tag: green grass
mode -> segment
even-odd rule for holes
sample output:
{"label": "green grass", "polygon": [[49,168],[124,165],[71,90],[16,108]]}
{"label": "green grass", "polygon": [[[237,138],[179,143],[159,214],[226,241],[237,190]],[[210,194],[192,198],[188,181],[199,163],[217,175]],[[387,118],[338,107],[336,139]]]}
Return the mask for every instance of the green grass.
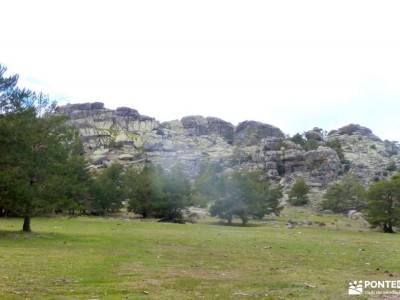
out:
{"label": "green grass", "polygon": [[[75,218],[35,218],[32,222],[33,234],[20,233],[21,219],[0,219],[0,299],[7,299],[254,299],[346,299],[348,280],[400,280],[400,235],[391,235],[367,230],[359,223],[340,216],[324,216],[312,215],[304,209],[286,210],[283,216],[274,221],[255,223],[248,227],[217,225],[214,220],[204,220],[198,224],[179,225],[145,221],[83,217]],[[289,229],[284,225],[288,218],[299,220],[310,220],[325,222],[327,226],[314,225]]]}

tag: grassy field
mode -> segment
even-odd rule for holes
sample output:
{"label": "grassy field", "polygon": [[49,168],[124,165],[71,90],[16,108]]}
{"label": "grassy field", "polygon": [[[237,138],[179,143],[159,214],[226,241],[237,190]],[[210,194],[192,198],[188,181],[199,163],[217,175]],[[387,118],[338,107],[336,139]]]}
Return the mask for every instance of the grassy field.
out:
{"label": "grassy field", "polygon": [[[303,210],[288,210],[276,220],[251,224],[247,227],[218,225],[215,220],[203,220],[196,224],[179,225],[147,221],[92,217],[66,218],[35,218],[32,222],[33,234],[20,233],[21,219],[0,219],[0,299],[254,299],[346,299],[348,280],[400,280],[400,236],[369,231],[359,223],[340,216],[315,216]],[[324,222],[326,226],[315,224],[288,229],[285,224],[288,219]]]}

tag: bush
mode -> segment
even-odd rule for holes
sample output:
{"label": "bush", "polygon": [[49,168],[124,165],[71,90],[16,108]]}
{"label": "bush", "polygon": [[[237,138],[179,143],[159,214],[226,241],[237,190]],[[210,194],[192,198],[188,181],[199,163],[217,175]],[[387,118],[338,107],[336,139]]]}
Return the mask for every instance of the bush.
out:
{"label": "bush", "polygon": [[308,201],[308,196],[307,196],[310,190],[309,186],[306,183],[304,179],[300,177],[301,178],[297,178],[295,183],[289,193],[289,203],[295,206],[307,205]]}

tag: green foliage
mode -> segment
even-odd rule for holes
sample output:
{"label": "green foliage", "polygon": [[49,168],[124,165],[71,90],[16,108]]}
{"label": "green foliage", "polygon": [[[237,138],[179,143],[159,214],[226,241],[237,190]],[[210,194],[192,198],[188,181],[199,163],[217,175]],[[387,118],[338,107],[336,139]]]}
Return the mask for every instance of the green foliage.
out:
{"label": "green foliage", "polygon": [[50,212],[62,206],[62,201],[70,206],[72,201],[81,191],[82,177],[86,177],[84,162],[78,150],[81,148],[80,140],[73,128],[67,125],[64,117],[53,115],[55,104],[50,102],[41,94],[36,94],[28,90],[21,90],[16,87],[18,76],[13,76],[9,78],[4,78],[5,68],[0,65],[0,154],[0,206],[16,215],[24,217],[23,231],[30,231],[30,217],[36,215]]}
{"label": "green foliage", "polygon": [[154,165],[147,164],[141,172],[132,167],[127,170],[124,176],[124,189],[126,198],[129,199],[129,210],[133,211],[138,214],[140,214],[145,218],[149,217],[154,215],[158,205],[162,201],[163,193],[163,177],[162,170],[153,166]]}
{"label": "green foliage", "polygon": [[87,163],[82,155],[76,155],[71,157],[65,167],[63,176],[58,177],[59,183],[52,185],[56,188],[58,196],[55,209],[56,212],[65,212],[71,214],[86,212],[90,207],[91,195],[92,177],[87,170]]}
{"label": "green foliage", "polygon": [[231,224],[233,217],[239,217],[242,221],[243,225],[247,223],[250,217],[257,218],[261,218],[265,216],[265,214],[272,213],[279,214],[281,208],[279,206],[279,200],[282,196],[282,191],[280,186],[276,187],[272,185],[269,181],[263,180],[262,181],[260,172],[236,172],[230,177],[224,179],[222,184],[223,188],[218,198],[210,210],[211,215],[219,217],[226,220]]}
{"label": "green foliage", "polygon": [[186,177],[178,165],[167,173],[161,168],[150,164],[145,166],[141,172],[132,168],[127,171],[124,176],[124,186],[125,194],[129,202],[129,210],[142,215],[144,218],[149,217],[161,218],[167,221],[170,221],[182,218],[182,210],[191,204],[191,193],[190,184]]}
{"label": "green foliage", "polygon": [[191,204],[191,191],[190,184],[187,178],[182,171],[182,170],[177,164],[170,172],[166,172],[164,175],[163,201],[159,204],[157,216],[167,221],[182,218],[181,210],[185,208]]}
{"label": "green foliage", "polygon": [[311,139],[307,139],[304,134],[302,135],[298,133],[291,138],[291,141],[301,146],[304,150],[309,151],[317,149],[319,145],[317,141]]}
{"label": "green foliage", "polygon": [[309,186],[305,182],[304,178],[300,177],[301,178],[297,178],[295,183],[289,193],[289,203],[295,206],[307,205],[308,201],[308,194],[310,190]]}
{"label": "green foliage", "polygon": [[89,205],[89,209],[92,214],[97,214],[102,215],[118,211],[122,206],[122,201],[124,200],[124,196],[122,184],[122,166],[118,164],[114,164],[104,170],[101,174],[94,178],[91,188],[91,201]]}
{"label": "green foliage", "polygon": [[366,197],[366,193],[365,189],[358,179],[351,174],[349,174],[343,178],[340,182],[335,183],[328,188],[324,195],[324,199],[322,203],[322,208],[324,209],[331,210],[337,213],[344,213],[350,210],[360,210],[366,207],[367,203]]}
{"label": "green foliage", "polygon": [[371,225],[382,228],[384,232],[393,233],[393,226],[400,225],[400,175],[392,177],[390,180],[383,180],[375,183],[370,186],[368,192],[368,198],[367,219]]}
{"label": "green foliage", "polygon": [[200,169],[198,176],[197,176],[193,185],[193,200],[194,204],[199,206],[206,207],[210,203],[217,199],[222,187],[222,178],[219,174],[221,170],[220,166],[217,165],[203,164]]}

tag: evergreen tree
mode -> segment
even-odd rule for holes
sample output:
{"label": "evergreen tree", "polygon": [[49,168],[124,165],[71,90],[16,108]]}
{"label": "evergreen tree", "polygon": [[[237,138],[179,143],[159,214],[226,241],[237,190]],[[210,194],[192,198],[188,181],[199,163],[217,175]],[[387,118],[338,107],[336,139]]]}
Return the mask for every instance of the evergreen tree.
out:
{"label": "evergreen tree", "polygon": [[156,208],[160,205],[159,203],[163,201],[163,187],[164,189],[163,173],[162,169],[156,167],[148,163],[141,172],[133,168],[128,169],[124,176],[124,187],[126,198],[129,199],[128,206],[129,210],[141,215],[145,218],[155,216]]}
{"label": "evergreen tree", "polygon": [[18,76],[4,77],[6,69],[0,65],[0,154],[0,200],[2,208],[24,218],[23,230],[27,232],[31,231],[30,220],[32,216],[52,211],[57,207],[60,194],[60,189],[66,186],[67,178],[66,170],[70,168],[71,159],[75,156],[74,150],[77,142],[75,130],[66,124],[66,117],[53,115],[55,105],[50,103],[48,99],[41,94],[35,94],[28,90],[22,90],[16,87]]}
{"label": "evergreen tree", "polygon": [[97,215],[104,215],[108,213],[116,212],[122,208],[122,202],[124,199],[124,193],[122,185],[122,173],[123,169],[121,165],[117,164],[113,164],[96,177],[93,180],[91,188],[91,199],[90,212]]}

